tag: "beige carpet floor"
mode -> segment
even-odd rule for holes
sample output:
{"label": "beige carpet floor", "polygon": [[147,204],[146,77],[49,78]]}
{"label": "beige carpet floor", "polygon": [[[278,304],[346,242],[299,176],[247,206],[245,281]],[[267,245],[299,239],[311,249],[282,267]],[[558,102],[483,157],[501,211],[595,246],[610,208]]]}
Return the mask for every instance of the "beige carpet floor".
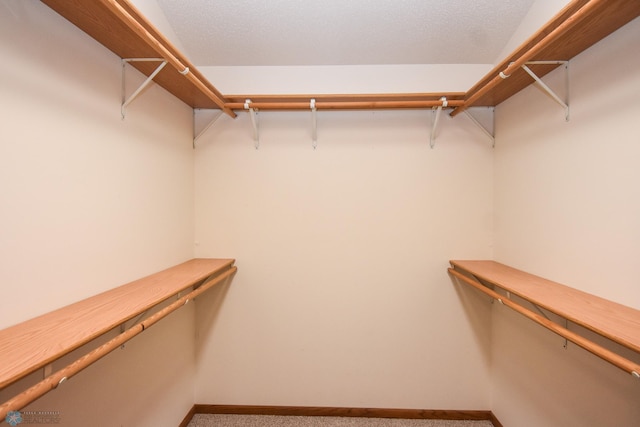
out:
{"label": "beige carpet floor", "polygon": [[238,426],[247,427],[494,427],[490,421],[427,420],[419,420],[345,417],[327,417],[321,416],[307,417],[303,416],[245,415],[196,414],[187,427],[234,427]]}

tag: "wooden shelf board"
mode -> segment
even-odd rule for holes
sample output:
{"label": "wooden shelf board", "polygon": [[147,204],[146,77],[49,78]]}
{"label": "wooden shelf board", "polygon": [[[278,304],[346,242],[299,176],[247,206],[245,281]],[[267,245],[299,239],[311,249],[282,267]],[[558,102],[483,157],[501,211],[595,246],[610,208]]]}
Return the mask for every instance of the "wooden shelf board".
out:
{"label": "wooden shelf board", "polygon": [[[640,15],[640,2],[625,0],[610,0],[597,9],[568,32],[554,41],[551,45],[544,49],[531,60],[535,61],[569,60],[626,24]],[[579,0],[571,3],[509,56],[502,61],[490,72],[467,92],[466,100],[506,68],[512,62],[554,30],[572,14],[589,1]],[[519,69],[497,86],[470,106],[496,106],[534,82],[532,78],[523,70]],[[557,67],[557,65],[531,65],[531,70],[540,77],[545,75]]]}
{"label": "wooden shelf board", "polygon": [[187,289],[212,275],[221,273],[231,268],[234,263],[234,259],[194,259],[48,313],[13,326],[0,331],[0,389],[8,385],[63,356],[127,321],[136,317],[158,304]]}
{"label": "wooden shelf board", "polygon": [[252,102],[307,102],[314,98],[318,102],[359,102],[382,101],[436,101],[446,96],[447,100],[463,100],[465,96],[464,92],[444,92],[440,93],[411,93],[367,94],[295,94],[285,95],[270,94],[226,95],[225,98],[231,103],[243,102],[247,99],[251,99]]}
{"label": "wooden shelf board", "polygon": [[[41,1],[121,58],[150,58],[159,57],[158,52],[141,38],[99,1],[73,0],[43,0]],[[168,65],[154,78],[155,82],[189,106],[193,108],[220,109],[215,103],[173,67]],[[125,1],[117,1],[133,16],[158,40],[162,40],[171,53],[189,67],[190,71],[199,77],[202,82],[217,95],[222,96],[185,57],[132,7]],[[151,74],[158,64],[141,62],[130,64],[147,76]]]}
{"label": "wooden shelf board", "polygon": [[595,332],[636,352],[640,352],[640,310],[629,307],[516,269],[493,261],[485,261],[455,260],[450,263],[456,270],[468,273],[486,282],[496,286],[534,304]]}
{"label": "wooden shelf board", "polygon": [[227,101],[226,106],[232,110],[244,109],[244,104],[247,99],[251,100],[251,105],[260,110],[301,110],[310,109],[310,101],[314,98],[317,110],[360,110],[383,109],[426,109],[442,105],[442,97],[446,98],[450,108],[462,105],[465,93],[461,92],[452,92],[450,93],[405,93],[373,94],[306,94],[284,95],[236,95],[226,96]]}
{"label": "wooden shelf board", "polygon": [[[157,52],[100,2],[79,0],[41,0],[46,4],[109,49],[121,58],[158,57]],[[597,8],[585,19],[531,60],[568,60],[640,15],[640,2],[633,0],[610,0]],[[174,47],[125,0],[116,1],[140,22],[155,38],[159,40],[197,76],[213,93],[226,102],[238,103],[250,98],[255,102],[275,102],[292,102],[308,99],[308,95],[237,95],[225,97]],[[499,64],[465,94],[443,94],[449,99],[468,99],[483,86],[505,69],[512,62],[542,39],[588,2],[588,0],[574,0],[547,24],[532,36],[511,55]],[[174,68],[168,65],[153,80],[192,108],[219,109],[219,106]],[[521,69],[500,84],[468,106],[496,106],[521,90],[533,83],[533,79]],[[381,100],[377,94],[359,95],[357,100],[351,95],[336,95],[331,99],[322,99],[330,103],[338,99],[345,102]],[[556,65],[537,65],[530,67],[540,78],[558,66]],[[156,68],[154,63],[132,63],[143,74],[148,75]],[[405,100],[410,98],[419,99],[422,94],[397,94]]]}

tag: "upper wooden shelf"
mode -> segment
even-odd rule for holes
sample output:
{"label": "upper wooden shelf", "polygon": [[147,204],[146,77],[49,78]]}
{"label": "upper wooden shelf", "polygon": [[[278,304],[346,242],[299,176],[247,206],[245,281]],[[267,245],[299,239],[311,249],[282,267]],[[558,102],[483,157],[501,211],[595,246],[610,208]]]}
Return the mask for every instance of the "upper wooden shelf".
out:
{"label": "upper wooden shelf", "polygon": [[251,107],[263,110],[293,110],[310,109],[310,100],[314,100],[316,109],[333,110],[403,109],[431,108],[443,105],[442,98],[445,98],[450,107],[455,107],[463,105],[465,95],[463,91],[442,93],[399,93],[377,94],[306,94],[284,95],[226,95],[227,107],[233,110],[243,109],[246,99],[251,101]]}
{"label": "upper wooden shelf", "polygon": [[[596,333],[635,352],[640,353],[640,310],[635,309],[513,268],[493,261],[450,261],[452,268],[448,270],[455,276],[504,303],[537,322],[614,364],[640,378],[640,365],[626,360],[581,337],[576,337],[574,333],[538,314],[529,312],[516,301],[512,301],[496,291],[497,287],[522,299]],[[569,332],[569,336],[563,334]]]}
{"label": "upper wooden shelf", "polygon": [[142,314],[151,308],[184,291],[210,277],[221,275],[233,268],[234,259],[194,259],[154,274],[5,329],[0,331],[0,389],[39,369],[109,331]]}
{"label": "upper wooden shelf", "polygon": [[[545,46],[537,50],[528,60],[533,61],[567,61],[571,59],[640,15],[640,0],[574,0],[514,51],[466,93],[465,100],[469,100],[486,86],[510,65],[538,45]],[[523,70],[519,68],[506,79],[500,79],[499,83],[471,103],[467,103],[465,107],[478,106],[496,106],[531,84],[534,80]],[[540,78],[559,66],[557,65],[531,65],[529,68]],[[575,24],[561,34],[553,35],[553,31],[562,30],[561,26],[571,22],[575,20]],[[585,6],[589,7],[579,19],[575,18]],[[550,35],[549,43],[544,43],[544,39]]]}
{"label": "upper wooden shelf", "polygon": [[[155,82],[192,108],[220,109],[224,102],[222,94],[197,70],[195,66],[131,5],[125,0],[40,0],[121,58],[158,58],[169,54],[186,67],[205,87],[194,84],[193,80],[187,78],[175,67],[167,66],[154,78]],[[135,62],[130,64],[148,77],[159,64],[147,62]],[[132,28],[130,21],[123,18],[123,14],[129,14],[142,28],[138,31]],[[151,37],[144,37],[140,34],[143,29]]]}
{"label": "upper wooden shelf", "polygon": [[[640,15],[640,0],[573,0],[557,15],[475,85],[465,93],[429,94],[301,95],[271,95],[265,96],[237,95],[226,97],[216,90],[180,52],[132,6],[125,0],[42,0],[43,2],[122,58],[158,57],[162,53],[175,57],[179,62],[190,70],[189,80],[174,67],[165,67],[154,79],[158,84],[193,108],[220,109],[235,117],[233,110],[243,110],[245,98],[262,104],[261,109],[308,109],[309,98],[317,98],[317,109],[366,109],[429,108],[442,96],[447,96],[454,115],[466,108],[474,106],[496,106],[532,83],[533,79],[518,67],[509,78],[497,82],[498,75],[533,49],[535,53],[529,60],[568,60]],[[137,62],[131,64],[147,76],[152,73],[156,65],[148,62]],[[540,77],[554,69],[558,65],[531,65],[531,70]],[[567,31],[561,31],[567,24],[572,24]],[[136,21],[135,26],[128,17]]]}

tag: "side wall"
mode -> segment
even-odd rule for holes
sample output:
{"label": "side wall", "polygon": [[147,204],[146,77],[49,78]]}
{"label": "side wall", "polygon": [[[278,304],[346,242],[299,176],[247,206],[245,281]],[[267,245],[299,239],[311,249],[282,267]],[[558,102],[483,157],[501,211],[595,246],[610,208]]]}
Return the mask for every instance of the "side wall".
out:
{"label": "side wall", "polygon": [[[255,150],[249,116],[242,112],[235,121],[223,116],[198,143],[196,154],[196,253],[200,256],[236,255],[239,270],[216,317],[208,314],[209,303],[197,306],[197,365],[196,402],[206,404],[241,404],[444,409],[489,409],[489,303],[471,293],[459,295],[445,270],[452,257],[492,257],[492,150],[484,135],[465,117],[452,119],[444,113],[434,149],[429,148],[431,111],[318,112],[318,147],[312,149],[310,112],[260,112],[260,148]],[[364,68],[350,80],[332,80],[341,70],[331,70],[323,80],[292,80],[289,85],[313,93],[348,84],[366,90],[356,79],[369,75]],[[273,81],[278,70],[272,70],[269,88],[287,85]],[[284,73],[290,79],[305,78],[305,73]],[[369,92],[380,91],[380,85],[370,85]],[[413,87],[423,82],[417,77]]]}
{"label": "side wall", "polygon": [[[129,107],[126,120],[120,119],[120,59],[37,0],[11,0],[0,3],[0,111],[3,118],[0,128],[0,283],[5,296],[0,314],[0,328],[8,326],[189,259],[193,254],[193,151],[191,147],[191,110],[158,87],[151,87]],[[193,403],[194,343],[194,310],[190,306],[171,316],[43,398],[28,406],[27,411],[60,411],[62,426],[142,426],[177,425]],[[130,94],[142,78],[130,68],[127,73]],[[12,389],[0,393],[4,403]]]}
{"label": "side wall", "polygon": [[[640,252],[640,110],[640,56],[636,53],[640,33],[640,20],[636,20],[572,60],[570,65],[571,119],[565,123],[562,109],[535,86],[530,87],[497,108],[497,138],[495,165],[495,259],[524,270],[636,308],[640,309],[640,289],[637,285],[637,257]],[[495,306],[493,323],[493,410],[501,421],[507,426],[578,427],[611,425],[632,426],[640,425],[640,382],[571,344],[563,350],[563,340],[500,306]],[[563,94],[563,74],[557,71],[544,80]]]}

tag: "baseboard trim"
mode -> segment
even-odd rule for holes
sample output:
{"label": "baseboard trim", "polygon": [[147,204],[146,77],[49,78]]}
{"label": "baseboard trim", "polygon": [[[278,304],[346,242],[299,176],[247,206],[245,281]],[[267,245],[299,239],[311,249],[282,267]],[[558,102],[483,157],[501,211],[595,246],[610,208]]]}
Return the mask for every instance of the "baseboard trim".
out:
{"label": "baseboard trim", "polygon": [[179,427],[186,427],[195,414],[227,414],[250,415],[277,415],[300,416],[329,416],[375,418],[424,419],[457,420],[488,420],[496,427],[503,427],[491,411],[477,410],[438,410],[404,409],[362,408],[320,407],[278,406],[238,405],[221,405],[195,404]]}
{"label": "baseboard trim", "polygon": [[494,427],[503,427],[503,426],[497,418],[493,413],[494,412],[490,412],[490,420],[492,423]]}
{"label": "baseboard trim", "polygon": [[195,414],[197,413],[196,410],[196,405],[194,405],[187,414],[179,425],[179,427],[187,427],[190,422]]}

